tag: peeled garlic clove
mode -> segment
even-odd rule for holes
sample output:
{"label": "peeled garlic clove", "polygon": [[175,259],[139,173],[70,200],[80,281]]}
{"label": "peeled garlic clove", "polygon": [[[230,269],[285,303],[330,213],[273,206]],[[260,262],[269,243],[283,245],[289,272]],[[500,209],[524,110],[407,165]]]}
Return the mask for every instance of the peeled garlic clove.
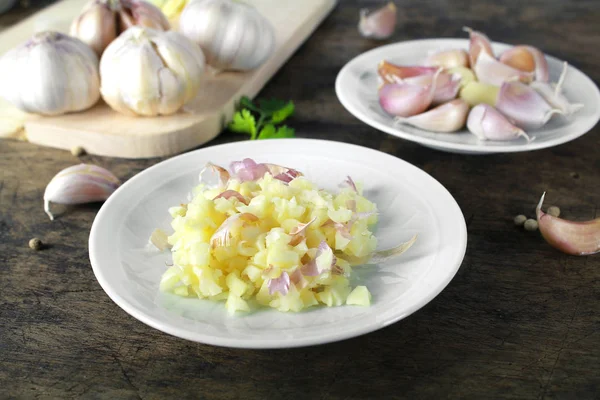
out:
{"label": "peeled garlic clove", "polygon": [[392,35],[395,29],[397,16],[397,9],[394,3],[390,1],[388,4],[376,10],[372,11],[365,9],[360,9],[360,16],[358,28],[360,33],[363,37],[377,39],[386,39]]}
{"label": "peeled garlic clove", "polygon": [[516,125],[524,129],[529,130],[536,129],[546,124],[554,114],[562,114],[562,110],[552,108],[536,90],[529,86],[517,81],[502,83],[497,99],[496,108],[506,116],[515,121]]}
{"label": "peeled garlic clove", "polygon": [[562,86],[568,69],[568,65],[565,61],[563,64],[563,69],[560,78],[554,87],[546,82],[536,81],[533,82],[529,85],[536,90],[550,106],[561,111],[566,116],[570,116],[585,106],[577,103],[574,104],[570,103],[568,99],[562,94]]}
{"label": "peeled garlic clove", "polygon": [[425,65],[430,66],[434,66],[446,68],[467,67],[469,66],[469,57],[468,53],[464,50],[460,49],[451,49],[453,50],[448,50],[437,52],[429,56],[425,61]]}
{"label": "peeled garlic clove", "polygon": [[166,115],[175,113],[185,104],[194,98],[200,89],[200,83],[204,68],[204,57],[200,48],[181,34],[171,31],[164,32],[135,26],[126,31],[113,41],[105,51],[100,62],[101,88],[102,97],[113,109],[124,114],[148,116]]}
{"label": "peeled garlic clove", "polygon": [[377,68],[379,76],[383,79],[384,82],[391,83],[396,83],[407,78],[410,78],[425,75],[430,75],[432,76],[441,68],[437,67],[411,66],[401,66],[384,60],[379,63]]}
{"label": "peeled garlic clove", "polygon": [[117,24],[114,11],[107,4],[100,1],[90,1],[84,8],[81,13],[72,23],[70,29],[70,35],[76,37],[88,45],[95,51],[97,55],[101,55],[103,51],[117,36]]}
{"label": "peeled garlic clove", "polygon": [[471,67],[475,66],[477,62],[479,55],[483,53],[488,54],[493,59],[494,55],[489,38],[484,34],[482,32],[476,31],[468,27],[463,27],[463,30],[469,33],[470,37],[469,48],[469,62]]}
{"label": "peeled garlic clove", "polygon": [[547,61],[543,53],[538,49],[532,46],[520,45],[511,48],[502,53],[499,58],[499,61],[514,68],[527,72],[533,73],[536,81],[547,82],[549,77]]}
{"label": "peeled garlic clove", "polygon": [[537,220],[541,234],[548,243],[555,248],[565,253],[573,255],[588,255],[600,252],[600,218],[583,222],[577,222],[569,221],[544,213],[541,209],[545,196],[545,192],[541,198],[536,209]]}
{"label": "peeled garlic clove", "polygon": [[459,91],[459,98],[465,100],[469,105],[474,107],[479,104],[487,104],[491,106],[495,106],[500,88],[497,86],[487,84],[475,81],[471,81]]}
{"label": "peeled garlic clove", "polygon": [[69,205],[94,202],[106,200],[118,187],[120,183],[119,179],[106,169],[94,165],[86,164],[79,164],[65,169],[59,172],[50,182],[47,186],[44,195],[44,209],[51,220],[55,219],[50,210],[50,202]]}
{"label": "peeled garlic clove", "polygon": [[395,120],[400,123],[406,124],[430,131],[437,132],[454,132],[464,127],[470,107],[466,102],[460,99],[457,99],[441,105],[426,112],[406,118],[398,117]]}
{"label": "peeled garlic clove", "polygon": [[206,57],[208,64],[220,70],[238,70],[245,71],[254,69],[263,64],[273,53],[275,46],[275,34],[271,23],[253,7],[240,1],[224,0],[212,0],[210,1],[192,1],[186,5],[179,19],[179,28],[181,33],[200,46]]}
{"label": "peeled garlic clove", "polygon": [[471,82],[477,81],[473,72],[470,68],[462,67],[453,67],[455,68],[450,68],[445,71],[450,74],[457,75],[460,77],[460,85],[459,83],[460,88],[463,88]]}
{"label": "peeled garlic clove", "polygon": [[100,96],[99,90],[100,82],[98,71],[98,58],[90,48],[78,39],[56,32],[41,32],[35,34],[30,40],[8,52],[0,60],[0,96],[21,110],[26,112],[47,115],[56,115],[88,109],[96,103]]}
{"label": "peeled garlic clove", "polygon": [[522,136],[529,141],[531,140],[524,131],[511,123],[506,117],[493,107],[486,104],[479,104],[472,109],[468,115],[467,124],[467,129],[481,140],[490,140],[503,141],[512,140]]}
{"label": "peeled garlic clove", "polygon": [[500,86],[503,82],[511,80],[518,79],[524,82],[530,82],[533,78],[533,74],[528,72],[523,71],[516,69],[497,60],[486,53],[481,53],[478,58],[477,62],[474,67],[475,74],[480,82],[487,83],[493,85]]}
{"label": "peeled garlic clove", "polygon": [[424,112],[432,103],[436,85],[435,82],[427,86],[423,86],[404,82],[384,85],[379,91],[379,101],[382,108],[389,114],[400,117],[409,117]]}

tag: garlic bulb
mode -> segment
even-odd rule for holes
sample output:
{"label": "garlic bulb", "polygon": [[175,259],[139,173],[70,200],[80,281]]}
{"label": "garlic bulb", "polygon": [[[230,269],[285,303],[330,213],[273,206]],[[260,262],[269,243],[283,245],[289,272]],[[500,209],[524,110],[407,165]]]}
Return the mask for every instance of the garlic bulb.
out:
{"label": "garlic bulb", "polygon": [[275,36],[272,24],[254,8],[246,4],[229,0],[193,0],[184,8],[179,21],[180,32],[200,46],[205,54],[208,64],[220,70],[251,70],[263,64],[273,52],[275,44]]}
{"label": "garlic bulb", "polygon": [[70,29],[70,34],[78,38],[92,47],[96,53],[100,56],[107,46],[120,34],[132,26],[139,26],[162,30],[170,30],[170,25],[162,11],[155,6],[143,0],[91,0],[84,8],[81,13],[73,22]]}
{"label": "garlic bulb", "polygon": [[182,35],[173,31],[163,32],[147,28],[132,27],[111,43],[102,56],[100,64],[101,86],[100,90],[103,98],[113,109],[124,114],[150,116],[173,114],[179,110],[183,105],[195,97],[199,90],[201,77],[204,70],[204,57],[200,48]]}
{"label": "garlic bulb", "polygon": [[99,90],[98,58],[88,46],[79,40],[57,32],[41,32],[36,34],[27,42],[6,53],[0,60],[0,96],[18,108],[26,112],[48,115],[56,115],[84,110],[94,105],[100,97]]}

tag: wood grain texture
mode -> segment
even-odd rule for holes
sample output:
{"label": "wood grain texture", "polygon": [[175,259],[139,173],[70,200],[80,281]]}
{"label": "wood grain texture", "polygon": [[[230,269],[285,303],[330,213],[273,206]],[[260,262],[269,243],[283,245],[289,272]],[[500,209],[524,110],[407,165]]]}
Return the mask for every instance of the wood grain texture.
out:
{"label": "wood grain texture", "polygon": [[[170,156],[203,144],[217,136],[224,128],[233,115],[235,104],[242,96],[254,97],[331,10],[335,4],[335,0],[254,0],[252,5],[271,22],[276,36],[275,48],[268,60],[257,69],[246,72],[227,72],[215,73],[209,70],[204,74],[201,88],[196,98],[186,106],[186,110],[167,116],[138,118],[117,113],[103,101],[99,101],[94,107],[82,112],[49,117],[30,115],[24,116],[24,128],[28,141],[41,145],[65,149],[80,146],[90,154],[115,157],[140,158]],[[36,31],[50,28],[68,34],[70,23],[79,13],[88,0],[63,0],[0,34],[0,54],[24,42]],[[9,104],[0,100],[0,120],[2,115],[25,115]],[[0,121],[0,136],[2,136],[2,122]]]}
{"label": "wood grain texture", "polygon": [[[426,307],[400,322],[376,332],[334,344],[299,349],[258,351],[224,349],[192,343],[163,334],[130,317],[110,300],[97,283],[88,262],[87,239],[98,204],[67,209],[52,223],[42,211],[42,193],[48,181],[58,170],[78,162],[70,153],[12,141],[0,142],[0,398],[39,399],[402,399],[598,399],[600,384],[600,256],[578,257],[564,255],[549,247],[537,233],[527,233],[513,226],[512,216],[522,213],[532,216],[541,192],[548,191],[547,205],[560,205],[564,217],[581,220],[597,217],[600,200],[600,128],[560,147],[528,153],[470,156],[438,152],[384,134],[364,125],[345,111],[332,91],[336,73],[351,58],[380,44],[360,38],[355,31],[358,9],[376,1],[344,0],[259,95],[296,101],[298,113],[290,122],[301,137],[332,139],[382,150],[421,167],[442,183],[455,197],[468,222],[469,242],[465,261],[450,285]],[[463,24],[486,30],[495,41],[532,44],[575,65],[599,83],[600,57],[595,49],[600,41],[600,4],[596,1],[500,1],[492,3],[472,0],[437,1],[407,0],[402,1],[399,28],[391,41],[439,36],[460,37]],[[81,161],[97,163],[125,180],[160,160],[122,160],[85,155]],[[29,249],[26,242],[35,235],[51,246],[40,253]],[[208,145],[245,139],[225,132]],[[0,16],[0,25],[11,16]]]}

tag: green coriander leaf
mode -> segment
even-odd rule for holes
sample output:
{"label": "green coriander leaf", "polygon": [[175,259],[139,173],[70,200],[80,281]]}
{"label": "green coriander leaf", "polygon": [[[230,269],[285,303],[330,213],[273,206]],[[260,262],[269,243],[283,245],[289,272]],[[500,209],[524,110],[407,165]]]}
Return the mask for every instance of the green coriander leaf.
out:
{"label": "green coriander leaf", "polygon": [[254,139],[256,136],[256,122],[254,117],[249,110],[245,109],[235,113],[232,121],[229,125],[229,129],[234,132],[246,133],[251,135],[251,139]]}
{"label": "green coriander leaf", "polygon": [[295,109],[294,102],[290,101],[287,103],[281,108],[273,113],[271,118],[271,122],[275,124],[281,123],[294,114]]}
{"label": "green coriander leaf", "polygon": [[291,138],[295,137],[295,130],[286,126],[282,126],[276,129],[274,125],[268,123],[261,131],[258,137],[259,140],[268,139],[274,139]]}
{"label": "green coriander leaf", "polygon": [[239,105],[240,109],[246,108],[250,110],[258,113],[262,113],[262,111],[257,108],[249,97],[245,96],[244,96],[240,99],[240,103]]}
{"label": "green coriander leaf", "polygon": [[259,107],[262,112],[270,115],[279,110],[285,107],[288,104],[284,101],[275,99],[266,100],[268,99],[263,99],[259,100]]}

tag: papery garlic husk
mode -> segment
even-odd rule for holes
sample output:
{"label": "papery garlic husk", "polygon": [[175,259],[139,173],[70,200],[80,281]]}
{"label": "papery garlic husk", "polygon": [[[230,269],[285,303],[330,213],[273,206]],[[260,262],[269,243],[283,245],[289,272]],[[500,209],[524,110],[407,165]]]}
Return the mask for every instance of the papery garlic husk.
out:
{"label": "papery garlic husk", "polygon": [[70,29],[70,35],[78,38],[87,44],[100,56],[109,44],[123,32],[132,26],[140,26],[160,30],[170,30],[170,24],[161,10],[152,4],[142,0],[91,0],[84,7],[81,13],[73,22]]}
{"label": "papery garlic husk", "polygon": [[577,222],[565,220],[545,213],[541,210],[545,196],[545,192],[541,198],[536,209],[537,220],[540,232],[546,241],[555,248],[565,253],[578,256],[594,254],[600,252],[600,218],[583,222]]}
{"label": "papery garlic husk", "polygon": [[492,106],[485,104],[479,104],[472,109],[469,114],[467,120],[467,129],[481,140],[505,141],[523,137],[530,141],[529,137],[523,130],[511,123],[508,119]]}
{"label": "papery garlic husk", "polygon": [[377,71],[382,80],[387,83],[396,83],[407,78],[415,77],[425,75],[430,75],[432,76],[441,68],[437,67],[413,66],[403,66],[394,64],[385,60],[383,60],[378,64]]}
{"label": "papery garlic husk", "polygon": [[65,169],[59,172],[50,182],[47,186],[44,195],[44,209],[52,221],[54,217],[50,210],[50,202],[68,205],[88,203],[102,201],[106,200],[118,187],[120,183],[119,179],[106,169],[90,164],[79,164]]}
{"label": "papery garlic husk", "polygon": [[546,124],[554,114],[562,114],[561,110],[552,108],[536,90],[529,86],[517,81],[512,82],[506,82],[501,86],[496,103],[496,108],[506,116],[515,122],[515,124],[524,129],[529,130],[536,129]]}
{"label": "papery garlic husk", "polygon": [[446,68],[469,67],[469,55],[465,50],[461,49],[452,49],[437,52],[427,57],[425,61],[425,65],[430,66],[434,66]]}
{"label": "papery garlic husk", "polygon": [[26,112],[47,115],[56,115],[88,109],[96,103],[100,96],[99,90],[100,82],[98,70],[98,58],[88,46],[79,40],[57,32],[41,32],[35,34],[30,40],[6,53],[0,60],[0,96],[21,110]]}
{"label": "papery garlic husk", "polygon": [[394,33],[397,17],[397,9],[394,3],[391,1],[384,6],[376,10],[372,11],[365,9],[360,9],[360,14],[358,28],[360,33],[363,37],[382,40],[390,37]]}
{"label": "papery garlic husk", "polygon": [[396,117],[395,121],[417,127],[426,130],[436,132],[454,132],[459,130],[464,127],[470,107],[466,102],[460,99],[456,99],[447,103],[443,104],[423,113],[406,118]]}
{"label": "papery garlic husk", "polygon": [[482,53],[488,54],[493,59],[494,55],[489,38],[484,34],[482,32],[476,31],[468,27],[463,27],[463,30],[469,33],[470,38],[469,45],[469,62],[472,69],[476,65],[479,55]]}
{"label": "papery garlic husk", "polygon": [[400,117],[409,117],[424,112],[432,103],[436,85],[434,80],[432,84],[425,86],[404,82],[383,85],[379,90],[379,101],[382,108],[389,114]]}
{"label": "papery garlic husk", "polygon": [[500,88],[497,86],[487,84],[475,81],[473,81],[466,84],[464,87],[460,89],[459,98],[465,100],[469,105],[474,106],[484,103],[495,107]]}
{"label": "papery garlic husk", "polygon": [[547,82],[549,78],[548,64],[544,54],[538,49],[532,46],[520,45],[519,46],[515,46],[503,52],[499,57],[499,61],[514,68],[527,72],[533,73],[535,81]]}
{"label": "papery garlic husk", "polygon": [[152,116],[173,114],[195,97],[199,90],[204,67],[204,57],[200,48],[181,34],[171,31],[163,32],[147,28],[131,27],[108,46],[100,60],[101,93],[104,100],[115,110],[121,113],[131,115]]}
{"label": "papery garlic husk", "polygon": [[514,68],[501,62],[484,52],[479,55],[477,62],[473,68],[478,81],[496,86],[500,86],[504,82],[516,79],[525,82],[530,82],[533,78],[533,73],[522,71]]}
{"label": "papery garlic husk", "polygon": [[562,72],[558,81],[554,86],[548,83],[539,81],[534,81],[529,85],[539,93],[550,106],[561,111],[564,116],[570,116],[584,107],[584,104],[574,103],[570,103],[568,99],[562,94],[562,88],[568,67],[568,63],[564,61]]}
{"label": "papery garlic husk", "polygon": [[271,56],[275,47],[275,34],[271,23],[253,7],[247,4],[230,0],[194,0],[187,4],[180,16],[179,23],[180,32],[201,47],[206,57],[208,64],[219,70],[237,70],[244,71],[251,70],[260,66]]}

